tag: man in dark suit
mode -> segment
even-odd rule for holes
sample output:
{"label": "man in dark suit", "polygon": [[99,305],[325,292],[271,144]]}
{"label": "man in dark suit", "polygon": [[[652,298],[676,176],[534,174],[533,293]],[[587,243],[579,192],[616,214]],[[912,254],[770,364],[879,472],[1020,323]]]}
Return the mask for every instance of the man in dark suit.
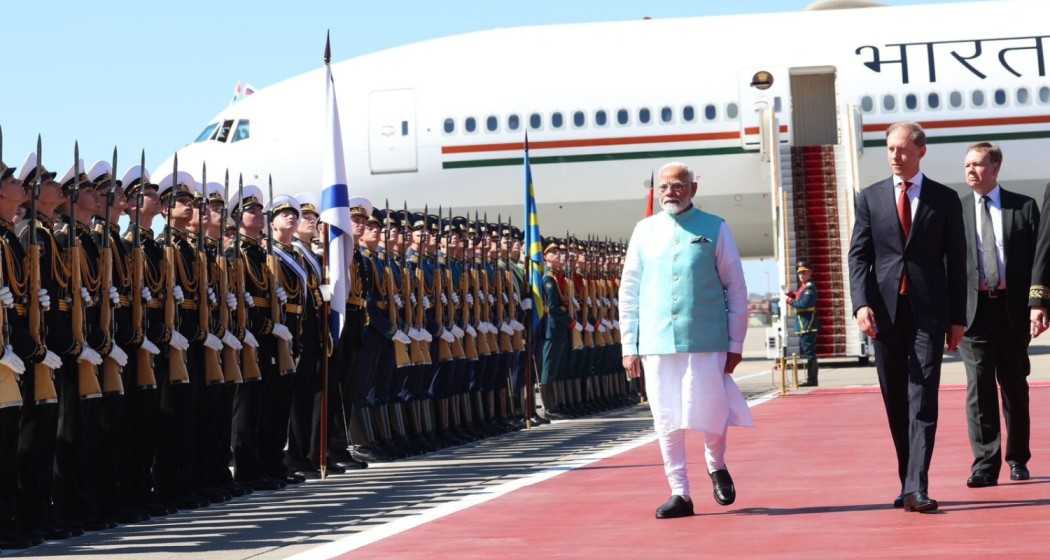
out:
{"label": "man in dark suit", "polygon": [[966,406],[969,438],[974,457],[967,486],[974,488],[996,485],[1002,462],[997,382],[1002,391],[1007,431],[1006,458],[1013,480],[1028,479],[1027,462],[1030,457],[1029,438],[1030,426],[1028,385],[1026,380],[1030,367],[1027,351],[1030,338],[1028,289],[1031,284],[1037,232],[1040,226],[1037,206],[1032,198],[1002,189],[997,179],[1002,161],[1002,150],[989,143],[979,143],[969,147],[964,163],[966,182],[973,191],[962,198],[967,248],[967,280],[966,331],[960,350],[967,372],[967,397]]}
{"label": "man in dark suit", "polygon": [[887,128],[887,156],[893,175],[862,190],[856,198],[856,216],[849,255],[850,280],[853,309],[860,330],[873,339],[879,380],[897,458],[902,491],[894,505],[910,511],[927,512],[936,510],[939,504],[928,496],[928,472],[934,444],[938,414],[938,392],[943,349],[956,350],[965,330],[965,245],[960,200],[954,190],[923,176],[919,165],[926,151],[925,131],[916,123],[897,123]]}

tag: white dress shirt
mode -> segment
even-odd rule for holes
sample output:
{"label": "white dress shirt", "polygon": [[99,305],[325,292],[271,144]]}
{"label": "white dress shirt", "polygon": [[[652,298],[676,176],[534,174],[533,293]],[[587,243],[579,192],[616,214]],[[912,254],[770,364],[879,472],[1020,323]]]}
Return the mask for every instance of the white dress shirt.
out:
{"label": "white dress shirt", "polygon": [[[912,220],[913,224],[919,204],[919,199],[921,192],[924,176],[921,171],[907,180],[910,184],[908,191]],[[894,201],[896,205],[900,197],[901,191],[903,184],[904,178],[895,175],[893,176],[894,192]]]}
{"label": "white dress shirt", "polygon": [[[995,240],[997,255],[997,265],[999,282],[997,286],[993,288],[985,285],[982,277],[980,289],[1006,289],[1005,260],[1005,250],[1003,238],[1001,195],[1001,189],[998,185],[986,195],[990,198],[989,208]],[[982,196],[974,191],[975,210],[976,218],[975,222],[977,257],[978,266],[983,263],[982,232],[983,221]]]}

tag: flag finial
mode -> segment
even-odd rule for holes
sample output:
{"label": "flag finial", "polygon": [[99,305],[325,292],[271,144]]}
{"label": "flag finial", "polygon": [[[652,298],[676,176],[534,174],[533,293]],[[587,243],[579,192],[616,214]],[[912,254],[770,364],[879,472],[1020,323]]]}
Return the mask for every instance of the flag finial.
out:
{"label": "flag finial", "polygon": [[330,64],[331,57],[330,34],[330,30],[326,30],[326,40],[323,60],[326,65]]}

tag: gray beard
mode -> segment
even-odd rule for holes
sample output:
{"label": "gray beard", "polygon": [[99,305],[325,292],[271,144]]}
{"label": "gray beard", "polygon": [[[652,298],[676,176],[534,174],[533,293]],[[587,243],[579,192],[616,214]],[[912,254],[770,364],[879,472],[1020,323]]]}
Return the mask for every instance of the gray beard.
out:
{"label": "gray beard", "polygon": [[661,208],[665,211],[674,214],[678,214],[690,206],[689,202],[680,203],[676,203],[666,202],[668,203],[661,202]]}

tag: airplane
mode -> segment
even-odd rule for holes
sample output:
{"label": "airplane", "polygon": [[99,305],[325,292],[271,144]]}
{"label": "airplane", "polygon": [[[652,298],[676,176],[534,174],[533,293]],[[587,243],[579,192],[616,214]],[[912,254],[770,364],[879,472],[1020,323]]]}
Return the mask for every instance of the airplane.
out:
{"label": "airplane", "polygon": [[[744,257],[777,256],[782,287],[790,284],[793,263],[806,257],[827,269],[816,280],[842,293],[854,193],[889,174],[884,147],[884,130],[895,121],[918,121],[927,129],[929,145],[923,171],[961,191],[966,189],[961,163],[969,143],[995,141],[1005,151],[1002,184],[1039,200],[1050,173],[1050,82],[1045,65],[1050,39],[1045,23],[1050,11],[1042,0],[1013,0],[887,7],[868,0],[821,0],[798,12],[502,28],[423,41],[331,63],[338,96],[351,193],[370,198],[472,211],[521,216],[524,193],[522,159],[526,131],[542,232],[573,231],[626,240],[644,211],[647,184],[654,171],[669,161],[682,161],[694,169],[700,182],[697,205],[726,219]],[[255,91],[211,117],[193,142],[178,151],[180,168],[229,168],[260,184],[272,173],[278,192],[319,191],[325,131],[323,67]],[[841,324],[848,297],[832,304],[831,319]],[[856,332],[849,335],[851,352],[859,352]],[[155,173],[171,172],[170,157]]]}

